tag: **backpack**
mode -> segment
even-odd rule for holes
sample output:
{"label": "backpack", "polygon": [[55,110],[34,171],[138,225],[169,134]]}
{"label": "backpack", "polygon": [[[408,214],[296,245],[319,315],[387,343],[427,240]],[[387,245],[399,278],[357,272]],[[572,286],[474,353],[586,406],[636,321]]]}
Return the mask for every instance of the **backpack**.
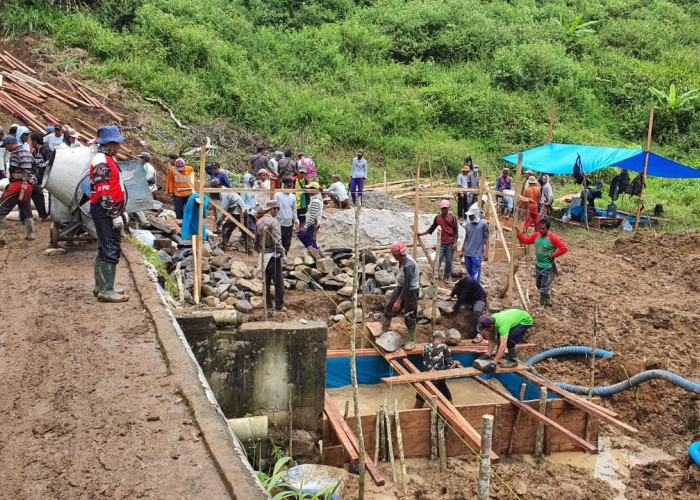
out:
{"label": "backpack", "polygon": [[619,196],[620,180],[620,175],[616,175],[612,180],[610,185],[609,192],[609,196],[613,202],[617,200]]}
{"label": "backpack", "polygon": [[630,185],[627,193],[633,196],[640,196],[645,183],[643,178],[643,174],[639,173],[635,178]]}
{"label": "backpack", "polygon": [[575,180],[577,184],[583,184],[584,178],[583,173],[583,169],[581,160],[580,155],[577,154],[577,158],[575,163],[574,165],[573,172],[574,180]]}

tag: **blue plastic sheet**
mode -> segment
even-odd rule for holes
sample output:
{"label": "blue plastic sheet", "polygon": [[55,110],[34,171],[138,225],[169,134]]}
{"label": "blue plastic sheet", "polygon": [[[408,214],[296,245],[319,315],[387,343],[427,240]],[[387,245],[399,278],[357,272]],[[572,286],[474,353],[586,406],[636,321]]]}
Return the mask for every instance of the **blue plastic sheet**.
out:
{"label": "blue plastic sheet", "polygon": [[[636,172],[642,172],[644,167],[645,153],[643,149],[635,149],[579,145],[552,143],[523,152],[523,169],[530,169],[534,171],[563,175],[571,175],[578,157],[580,156],[583,171],[588,173],[611,166],[622,168]],[[647,176],[669,178],[700,178],[700,171],[649,152],[649,160],[647,170]],[[518,153],[502,158],[513,164],[517,164]]]}

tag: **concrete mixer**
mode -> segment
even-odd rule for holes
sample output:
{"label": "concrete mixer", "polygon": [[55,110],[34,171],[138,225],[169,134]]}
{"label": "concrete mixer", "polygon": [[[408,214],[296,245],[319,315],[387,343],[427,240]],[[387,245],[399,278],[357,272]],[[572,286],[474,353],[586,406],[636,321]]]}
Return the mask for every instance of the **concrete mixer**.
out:
{"label": "concrete mixer", "polygon": [[[97,146],[88,147],[57,149],[53,160],[47,168],[43,178],[42,186],[50,195],[50,213],[52,221],[50,232],[50,245],[55,249],[60,241],[94,241],[96,237],[95,227],[90,214],[89,197],[90,191],[89,168],[92,157],[97,153]],[[150,193],[141,161],[140,160],[117,162],[122,174],[122,179],[126,192],[126,212],[131,213],[153,209],[153,199]]]}

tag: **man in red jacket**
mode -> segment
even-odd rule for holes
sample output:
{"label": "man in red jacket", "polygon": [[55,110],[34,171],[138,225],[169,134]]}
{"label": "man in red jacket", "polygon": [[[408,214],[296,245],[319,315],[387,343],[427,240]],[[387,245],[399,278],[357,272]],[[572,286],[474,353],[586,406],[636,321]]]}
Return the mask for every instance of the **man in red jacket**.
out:
{"label": "man in red jacket", "polygon": [[539,220],[538,227],[539,232],[534,233],[528,237],[524,236],[517,228],[517,236],[520,242],[526,245],[534,243],[536,252],[536,282],[540,295],[539,310],[547,306],[551,306],[551,288],[554,275],[557,274],[555,259],[568,251],[567,246],[553,233],[549,231],[551,223],[548,218]]}
{"label": "man in red jacket", "polygon": [[433,233],[435,229],[439,226],[441,227],[441,243],[439,253],[438,273],[444,259],[445,260],[444,281],[448,284],[451,280],[452,264],[455,248],[457,244],[458,234],[458,221],[456,216],[449,211],[450,207],[450,200],[443,199],[440,203],[440,207],[441,213],[436,216],[432,224],[428,230],[418,233],[418,237]]}
{"label": "man in red jacket", "polygon": [[126,198],[120,169],[114,159],[125,139],[116,126],[103,126],[98,129],[97,145],[99,144],[98,152],[93,158],[89,169],[90,183],[90,212],[96,227],[98,251],[95,262],[95,286],[94,293],[101,302],[125,302],[130,298],[119,290],[114,289],[116,270],[121,254],[121,233],[124,226],[124,218]]}

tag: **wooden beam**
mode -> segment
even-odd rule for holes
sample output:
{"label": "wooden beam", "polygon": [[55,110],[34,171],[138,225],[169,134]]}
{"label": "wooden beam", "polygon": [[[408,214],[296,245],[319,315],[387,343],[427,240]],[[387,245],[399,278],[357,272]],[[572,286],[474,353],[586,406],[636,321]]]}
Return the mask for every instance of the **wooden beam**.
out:
{"label": "wooden beam", "polygon": [[421,169],[421,157],[419,151],[415,188],[414,213],[413,235],[413,239],[412,258],[415,260],[417,257],[418,224],[419,202],[420,179]]}
{"label": "wooden beam", "polygon": [[569,438],[580,448],[589,453],[594,454],[598,452],[597,448],[551,419],[540,413],[536,410],[524,404],[517,399],[495,387],[483,380],[475,377],[474,380],[518,407],[546,425],[565,435]]}
{"label": "wooden beam", "polygon": [[[358,454],[358,461],[359,459],[359,444],[356,437],[335,407],[327,391],[324,396],[324,410],[325,408],[327,413],[329,410],[334,413],[334,417],[339,422],[340,426],[347,437],[351,445]],[[381,473],[377,468],[372,460],[366,452],[365,457],[365,466],[367,471],[370,475],[377,486],[382,486],[385,484],[385,480]]]}
{"label": "wooden beam", "polygon": [[[435,386],[432,382],[421,382],[412,384],[420,394],[426,401],[430,401],[433,395],[438,397],[438,411],[450,424],[452,430],[462,437],[471,446],[478,452],[481,446],[481,439],[480,435],[473,427],[457,410],[454,406]],[[408,369],[404,368],[398,360],[392,360],[391,363],[395,370],[403,375],[407,375],[410,371],[415,373],[420,371],[405,357],[402,361]],[[500,459],[496,453],[491,451],[491,459],[493,463],[497,463]]]}
{"label": "wooden beam", "polygon": [[643,170],[641,174],[642,176],[642,184],[637,207],[634,228],[636,230],[638,226],[643,203],[644,191],[646,180],[648,163],[651,144],[652,136],[655,107],[652,106],[650,113],[647,142],[645,152],[645,157]]}
{"label": "wooden beam", "polygon": [[[403,375],[381,378],[381,381],[388,384],[406,382],[410,383],[431,381],[465,377],[473,377],[486,374],[484,372],[475,368],[467,367],[463,368],[456,368],[444,370],[420,372]],[[532,367],[520,363],[517,367],[507,368],[499,367],[495,374],[528,371]]]}
{"label": "wooden beam", "polygon": [[[482,354],[486,352],[487,344],[472,344],[469,340],[469,344],[454,346],[450,347],[452,354],[460,354],[464,353],[473,354]],[[410,351],[399,350],[403,353],[396,355],[399,351],[395,351],[395,353],[389,353],[385,354],[386,359],[391,359],[397,357],[404,357],[408,355],[422,354],[423,348],[425,344],[416,344],[416,348]],[[327,350],[327,358],[349,357],[349,350],[345,349],[340,349],[336,350]],[[356,356],[381,356],[375,348],[367,348],[365,349],[357,349]],[[535,348],[536,344],[530,343],[525,344],[517,344],[518,350]]]}
{"label": "wooden beam", "polygon": [[[417,240],[431,268],[433,267],[433,261],[429,254],[425,245],[422,241],[420,236],[417,236],[417,238]],[[417,228],[412,224],[411,225],[411,230],[417,235]]]}
{"label": "wooden beam", "polygon": [[[515,259],[516,245],[518,241],[517,236],[518,231],[514,229],[511,233],[511,242],[510,253],[511,257],[509,265],[509,272],[507,288],[507,300],[511,307],[513,306],[513,285],[516,274]],[[518,152],[516,172],[515,193],[516,197],[514,198],[513,209],[512,213],[514,225],[517,229],[518,214],[519,202],[520,204],[519,196],[521,188],[521,181],[523,154]],[[499,217],[497,213],[494,216]]]}
{"label": "wooden beam", "polygon": [[349,456],[352,463],[357,463],[359,460],[359,455],[353,446],[341,423],[345,421],[326,393],[326,396],[324,400],[324,411],[333,430],[348,456]]}

